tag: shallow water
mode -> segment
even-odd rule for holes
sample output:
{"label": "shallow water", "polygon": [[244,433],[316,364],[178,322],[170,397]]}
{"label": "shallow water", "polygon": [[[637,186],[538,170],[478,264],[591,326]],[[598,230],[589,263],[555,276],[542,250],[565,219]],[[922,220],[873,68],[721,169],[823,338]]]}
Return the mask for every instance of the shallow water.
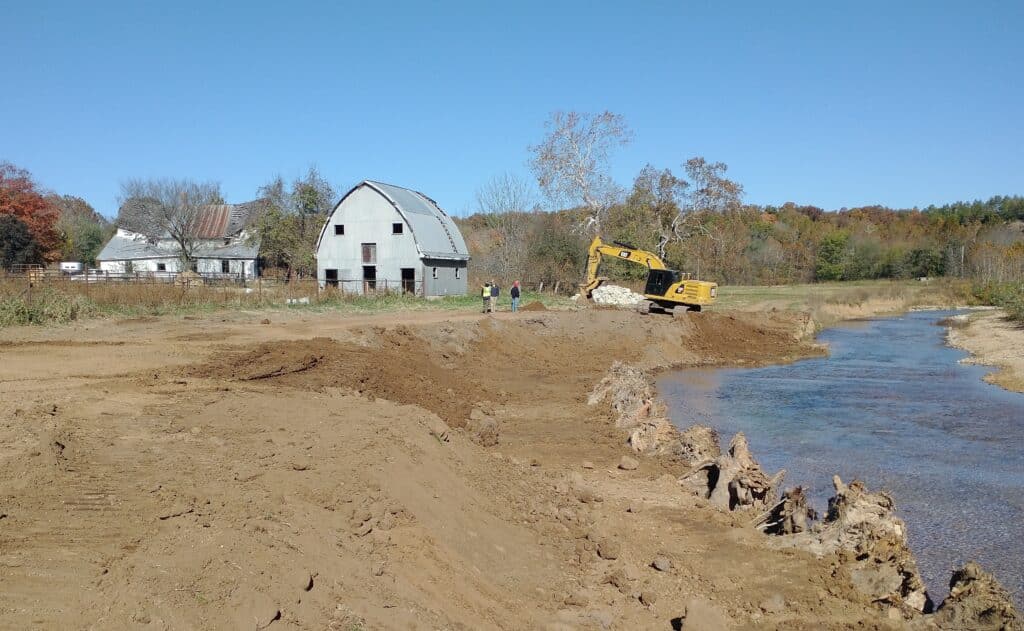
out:
{"label": "shallow water", "polygon": [[1024,397],[981,381],[988,368],[957,364],[967,354],[944,344],[945,329],[935,322],[955,312],[931,311],[834,327],[821,333],[819,340],[830,345],[830,357],[756,369],[693,369],[664,374],[657,385],[674,421],[681,429],[698,422],[717,428],[725,444],[736,430],[746,433],[753,453],[768,473],[786,468],[786,486],[804,485],[821,514],[832,491],[831,476],[836,472],[846,481],[861,478],[871,490],[882,488],[893,493],[899,515],[907,522],[910,542],[931,595],[937,602],[946,595],[951,570],[975,559],[1000,579],[1021,606],[1024,592]]}

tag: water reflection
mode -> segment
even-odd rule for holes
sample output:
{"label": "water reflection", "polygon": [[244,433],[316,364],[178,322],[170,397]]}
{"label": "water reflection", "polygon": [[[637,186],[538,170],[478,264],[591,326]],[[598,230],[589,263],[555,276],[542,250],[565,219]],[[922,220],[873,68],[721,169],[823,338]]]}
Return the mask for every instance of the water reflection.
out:
{"label": "water reflection", "polygon": [[820,510],[831,493],[831,474],[864,480],[870,488],[887,488],[894,496],[901,516],[908,522],[911,544],[933,596],[943,597],[951,569],[973,558],[995,573],[1021,604],[1024,585],[1024,395],[1008,392],[981,381],[987,368],[957,364],[965,354],[943,344],[944,329],[933,324],[951,313],[934,311],[828,329],[819,338],[830,345],[831,357],[757,369],[691,369],[664,375],[658,383],[676,425],[707,424],[719,430],[725,443],[735,431],[745,431],[755,455],[769,473],[786,468],[788,485],[803,484]]}

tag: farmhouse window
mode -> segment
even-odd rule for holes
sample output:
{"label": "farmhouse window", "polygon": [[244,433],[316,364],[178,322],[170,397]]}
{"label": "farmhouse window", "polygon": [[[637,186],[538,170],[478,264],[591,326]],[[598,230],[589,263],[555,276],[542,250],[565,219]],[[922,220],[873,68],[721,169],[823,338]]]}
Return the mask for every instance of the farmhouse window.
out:
{"label": "farmhouse window", "polygon": [[340,236],[345,234],[344,228],[344,224],[336,224],[334,227],[334,233],[336,236]]}
{"label": "farmhouse window", "polygon": [[157,263],[157,271],[166,271],[166,264],[164,263]]}
{"label": "farmhouse window", "polygon": [[224,258],[221,262],[221,272],[225,274],[230,274],[230,260]]}
{"label": "farmhouse window", "polygon": [[362,257],[362,264],[376,264],[376,243],[361,243]]}
{"label": "farmhouse window", "polygon": [[393,223],[392,226],[392,233],[397,235],[398,234],[403,234],[403,223],[398,222],[400,223]]}

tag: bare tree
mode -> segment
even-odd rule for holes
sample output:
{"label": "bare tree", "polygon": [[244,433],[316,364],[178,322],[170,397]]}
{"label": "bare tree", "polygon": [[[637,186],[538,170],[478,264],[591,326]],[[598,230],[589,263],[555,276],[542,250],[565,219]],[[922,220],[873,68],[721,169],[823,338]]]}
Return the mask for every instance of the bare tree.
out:
{"label": "bare tree", "polygon": [[619,199],[621,192],[608,173],[610,155],[615,148],[629,143],[633,135],[623,117],[608,111],[598,114],[571,112],[553,112],[545,125],[547,134],[539,145],[529,147],[532,154],[531,167],[545,196],[555,205],[573,204],[583,206],[587,211],[584,229],[596,234],[601,231],[602,223],[609,209]]}
{"label": "bare tree", "polygon": [[528,225],[527,213],[536,208],[536,192],[529,182],[514,175],[507,173],[491,179],[476,191],[477,209],[494,239],[489,259],[485,263],[486,271],[497,275],[506,280],[523,274]]}
{"label": "bare tree", "polygon": [[202,208],[222,200],[218,184],[213,182],[200,183],[189,180],[163,179],[148,180],[134,179],[122,183],[121,215],[119,219],[131,224],[134,229],[154,237],[168,236],[177,243],[184,269],[192,269],[195,258],[194,254],[198,243],[198,233]]}

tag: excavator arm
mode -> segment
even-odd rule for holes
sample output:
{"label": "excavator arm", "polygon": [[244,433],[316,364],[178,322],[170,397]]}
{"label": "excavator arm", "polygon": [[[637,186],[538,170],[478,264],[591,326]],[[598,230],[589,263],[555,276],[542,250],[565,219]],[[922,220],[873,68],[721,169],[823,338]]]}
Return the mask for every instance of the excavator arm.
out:
{"label": "excavator arm", "polygon": [[585,296],[590,297],[592,291],[602,284],[607,278],[598,276],[599,267],[603,256],[609,256],[643,265],[650,269],[662,270],[667,268],[664,263],[658,256],[651,252],[616,243],[606,243],[599,237],[595,237],[589,248],[585,282],[581,284],[581,291]]}

